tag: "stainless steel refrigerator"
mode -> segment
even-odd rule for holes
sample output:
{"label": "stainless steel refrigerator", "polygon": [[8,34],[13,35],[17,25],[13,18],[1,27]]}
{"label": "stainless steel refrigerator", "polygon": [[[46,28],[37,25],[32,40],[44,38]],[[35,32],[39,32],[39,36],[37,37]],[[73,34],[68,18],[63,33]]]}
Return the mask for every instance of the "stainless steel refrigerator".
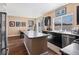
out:
{"label": "stainless steel refrigerator", "polygon": [[4,12],[0,12],[0,55],[6,55],[8,50],[7,47],[7,43],[6,30],[6,13]]}

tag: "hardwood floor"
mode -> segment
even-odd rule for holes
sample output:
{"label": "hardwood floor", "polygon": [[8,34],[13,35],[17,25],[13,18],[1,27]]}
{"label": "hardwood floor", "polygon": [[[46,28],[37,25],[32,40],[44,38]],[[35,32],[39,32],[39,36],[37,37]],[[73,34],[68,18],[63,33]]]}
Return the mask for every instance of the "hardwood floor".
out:
{"label": "hardwood floor", "polygon": [[[23,39],[21,39],[18,37],[11,37],[9,38],[8,39],[8,43],[9,51],[9,55],[28,55],[28,54],[23,42]],[[56,55],[58,54],[53,51],[49,49],[48,48],[48,53],[44,55]]]}

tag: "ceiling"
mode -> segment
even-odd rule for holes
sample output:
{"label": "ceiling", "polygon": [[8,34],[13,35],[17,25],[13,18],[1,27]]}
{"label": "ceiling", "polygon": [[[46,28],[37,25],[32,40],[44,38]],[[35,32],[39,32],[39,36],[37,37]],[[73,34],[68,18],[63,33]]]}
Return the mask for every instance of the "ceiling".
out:
{"label": "ceiling", "polygon": [[8,15],[15,16],[23,16],[32,17],[30,18],[34,17],[38,17],[47,12],[51,10],[53,10],[57,8],[66,4],[68,3],[7,3],[7,11]]}

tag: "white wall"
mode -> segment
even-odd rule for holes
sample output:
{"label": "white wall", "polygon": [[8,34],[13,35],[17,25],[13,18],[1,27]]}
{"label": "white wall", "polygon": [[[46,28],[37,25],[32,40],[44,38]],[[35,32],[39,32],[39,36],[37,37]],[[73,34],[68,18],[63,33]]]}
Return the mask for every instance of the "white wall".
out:
{"label": "white wall", "polygon": [[0,12],[6,12],[6,10],[7,4],[5,3],[0,3]]}

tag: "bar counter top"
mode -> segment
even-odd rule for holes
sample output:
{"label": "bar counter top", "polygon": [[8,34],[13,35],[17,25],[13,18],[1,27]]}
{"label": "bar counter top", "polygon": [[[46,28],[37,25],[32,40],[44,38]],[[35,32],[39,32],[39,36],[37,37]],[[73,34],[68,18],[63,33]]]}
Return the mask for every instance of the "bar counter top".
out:
{"label": "bar counter top", "polygon": [[49,33],[58,33],[68,35],[79,36],[79,34],[77,34],[67,31],[57,31],[53,30],[55,31],[46,31]]}
{"label": "bar counter top", "polygon": [[49,35],[50,34],[45,34],[40,32],[30,31],[26,31],[28,32],[24,32],[24,33],[29,39],[36,38],[44,37]]}

